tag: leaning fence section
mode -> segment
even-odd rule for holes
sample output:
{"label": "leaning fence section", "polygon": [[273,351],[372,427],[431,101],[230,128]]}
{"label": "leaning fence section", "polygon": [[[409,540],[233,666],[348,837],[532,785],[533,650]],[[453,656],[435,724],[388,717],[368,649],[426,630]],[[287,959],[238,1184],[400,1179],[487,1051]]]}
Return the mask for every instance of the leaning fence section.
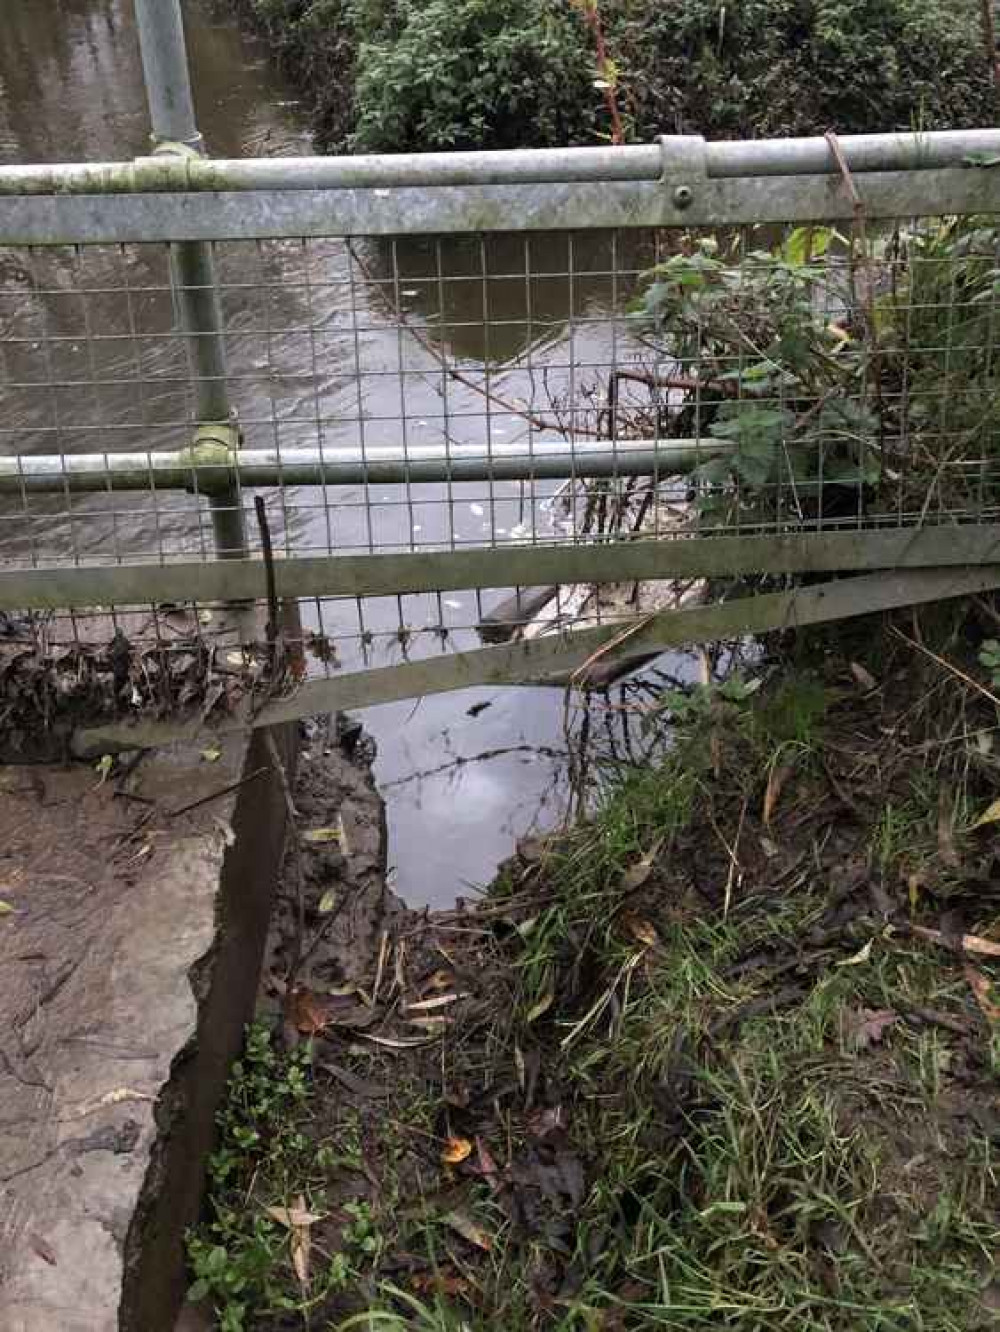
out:
{"label": "leaning fence section", "polygon": [[[709,634],[753,620],[697,616],[723,593],[776,595],[792,574],[912,569],[892,596],[940,595],[969,569],[990,569],[1000,505],[996,337],[1000,236],[991,152],[999,136],[988,133],[761,145],[710,145],[668,140],[637,157],[587,156],[599,179],[572,178],[573,154],[457,155],[435,162],[181,163],[0,172],[0,348],[0,603],[10,615],[45,608],[47,642],[142,634],[157,642],[221,641],[235,661],[243,652],[223,606],[267,599],[268,585],[300,603],[299,671],[335,677],[353,668],[404,667],[512,639],[539,644],[534,657],[491,658],[498,679],[554,670],[567,632],[623,629],[679,611],[678,633]],[[211,337],[225,359],[205,358],[184,311],[209,294],[217,306]],[[240,513],[247,549],[220,549],[219,515]],[[223,373],[230,416],[205,420],[206,389]],[[179,265],[177,247],[209,241],[207,268]],[[427,672],[399,678],[398,689],[435,687]],[[603,640],[582,634],[574,661]]]}

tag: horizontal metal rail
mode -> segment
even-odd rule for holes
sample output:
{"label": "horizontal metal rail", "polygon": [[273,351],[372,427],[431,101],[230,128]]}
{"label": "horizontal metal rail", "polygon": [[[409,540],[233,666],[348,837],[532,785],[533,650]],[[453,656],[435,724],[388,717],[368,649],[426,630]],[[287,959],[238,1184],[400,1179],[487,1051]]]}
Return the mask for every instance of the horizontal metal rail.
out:
{"label": "horizontal metal rail", "polygon": [[733,448],[730,442],[710,440],[572,440],[536,438],[529,443],[494,443],[487,451],[482,445],[448,444],[408,445],[406,449],[369,445],[232,450],[194,447],[175,451],[90,454],[0,456],[0,493],[23,494],[181,489],[208,494],[234,480],[246,487],[516,480],[678,475]]}
{"label": "horizontal metal rail", "polygon": [[603,664],[674,647],[839,620],[914,605],[984,592],[1000,587],[1000,565],[975,568],[928,569],[878,573],[708,606],[665,612],[633,623],[627,635],[620,623],[430,659],[414,661],[307,682],[289,696],[269,702],[252,717],[241,714],[209,729],[198,718],[188,723],[118,723],[79,730],[72,738],[72,749],[79,757],[92,757],[116,750],[152,747],[234,730],[279,724],[305,716],[355,708],[487,684],[528,683],[570,677],[599,656]]}
{"label": "horizontal metal rail", "polygon": [[[837,175],[841,171],[828,141],[823,137],[717,142],[686,136],[663,136],[656,144],[610,148],[569,148],[338,157],[219,159],[158,155],[123,163],[17,165],[0,167],[0,196],[191,191],[224,192],[287,190],[345,190],[406,187],[479,186],[655,180],[691,171],[713,180],[757,176]],[[851,173],[886,172],[961,167],[977,155],[1000,155],[1000,129],[979,129],[844,136],[838,141]]]}
{"label": "horizontal metal rail", "polygon": [[[980,565],[1000,562],[1000,525],[822,533],[626,541],[565,545],[507,545],[502,548],[302,557],[277,560],[274,569],[276,594],[286,598],[371,597],[518,586],[525,587],[766,574],[770,575]],[[267,592],[265,565],[260,559],[209,562],[181,561],[160,565],[146,563],[101,567],[48,566],[35,569],[0,569],[0,610],[86,609],[97,605],[124,607],[153,603],[216,602],[262,600]]]}
{"label": "horizontal metal rail", "polygon": [[[849,223],[855,214],[851,197],[838,176],[757,176],[714,180],[692,173],[670,179],[483,186],[408,187],[359,189],[192,192],[177,191],[154,194],[0,196],[0,245],[31,246],[322,237],[474,234],[619,228],[710,227],[807,222]],[[1000,174],[996,169],[942,168],[929,180],[922,171],[874,172],[854,178],[867,218],[907,218],[937,214],[963,214],[1000,212]]]}
{"label": "horizontal metal rail", "polygon": [[[644,146],[370,157],[213,160],[163,153],[129,163],[0,167],[0,245],[60,245],[328,236],[432,235],[622,227],[716,226],[803,221],[850,221],[855,207],[828,142],[821,138],[709,143],[697,136],[675,136]],[[1000,156],[999,130],[846,136],[839,142],[867,216],[874,219],[945,213],[991,212],[1000,209],[1000,174],[990,163]]]}

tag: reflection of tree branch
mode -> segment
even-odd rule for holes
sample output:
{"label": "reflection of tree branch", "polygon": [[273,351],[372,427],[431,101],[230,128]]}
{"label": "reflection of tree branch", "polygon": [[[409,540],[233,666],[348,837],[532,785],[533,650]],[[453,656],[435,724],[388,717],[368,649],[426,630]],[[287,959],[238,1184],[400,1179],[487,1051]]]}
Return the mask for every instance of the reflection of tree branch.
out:
{"label": "reflection of tree branch", "polygon": [[542,745],[521,744],[486,750],[471,756],[462,756],[428,769],[413,772],[403,777],[379,783],[380,790],[384,791],[436,776],[452,770],[458,769],[470,764],[523,753],[537,755],[546,758],[562,760],[568,757],[567,752]]}

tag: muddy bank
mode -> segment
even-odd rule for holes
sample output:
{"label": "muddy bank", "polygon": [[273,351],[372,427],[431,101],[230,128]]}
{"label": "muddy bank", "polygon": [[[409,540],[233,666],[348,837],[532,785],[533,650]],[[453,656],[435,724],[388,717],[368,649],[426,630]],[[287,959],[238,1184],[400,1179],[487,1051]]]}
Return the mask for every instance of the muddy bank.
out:
{"label": "muddy bank", "polygon": [[234,1090],[224,1127],[228,1166],[214,1186],[211,1219],[191,1251],[201,1294],[228,1310],[227,1282],[242,1281],[238,1326],[274,1332],[361,1315],[382,1325],[631,1329],[717,1326],[720,1307],[737,1332],[806,1325],[823,1332],[845,1332],[861,1325],[957,1332],[996,1325],[1000,1223],[991,1165],[1000,1127],[996,1112],[1000,908],[996,848],[996,707],[976,651],[987,625],[969,609],[925,612],[918,623],[817,639],[764,660],[757,680],[688,689],[670,705],[679,740],[671,756],[614,782],[595,816],[565,834],[527,844],[477,905],[426,915],[386,913],[365,956],[283,999],[283,1026],[254,1031],[242,1075],[275,1099]]}

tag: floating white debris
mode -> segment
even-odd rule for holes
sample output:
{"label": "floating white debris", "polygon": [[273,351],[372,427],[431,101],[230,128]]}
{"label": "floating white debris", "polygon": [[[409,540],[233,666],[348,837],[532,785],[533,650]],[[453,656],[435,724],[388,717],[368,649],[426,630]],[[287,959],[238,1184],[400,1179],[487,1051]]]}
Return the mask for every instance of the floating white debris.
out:
{"label": "floating white debris", "polygon": [[459,610],[463,607],[461,601],[446,598],[443,602],[444,606],[453,610]]}
{"label": "floating white debris", "polygon": [[470,509],[472,514],[478,517],[482,517],[485,512],[483,506],[477,503],[470,503]]}
{"label": "floating white debris", "polygon": [[401,292],[402,296],[409,298],[415,297],[419,295],[419,290],[410,288],[412,289],[406,289]]}

